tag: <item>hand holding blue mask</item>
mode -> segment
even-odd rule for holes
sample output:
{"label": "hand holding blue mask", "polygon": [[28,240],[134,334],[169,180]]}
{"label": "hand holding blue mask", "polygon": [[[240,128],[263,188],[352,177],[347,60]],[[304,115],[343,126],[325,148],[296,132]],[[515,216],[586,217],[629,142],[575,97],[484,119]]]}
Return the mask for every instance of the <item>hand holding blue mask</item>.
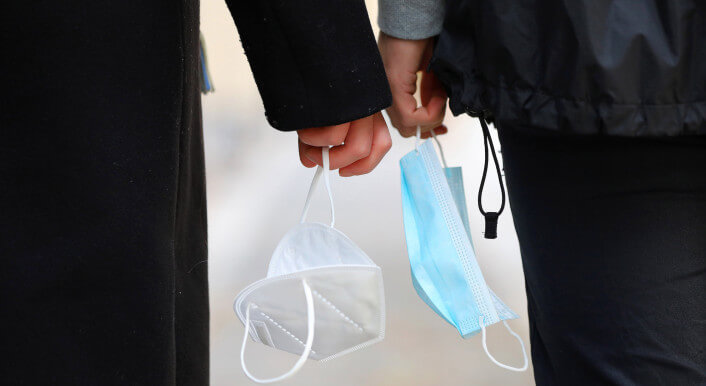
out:
{"label": "hand holding blue mask", "polygon": [[[419,128],[415,149],[400,159],[404,226],[413,284],[419,296],[438,314],[457,329],[465,339],[481,332],[483,348],[491,360],[500,367],[515,371],[525,371],[529,365],[524,345],[520,337],[509,328],[506,320],[519,318],[488,288],[477,262],[470,235],[461,168],[442,168],[431,141],[419,142]],[[487,326],[500,322],[504,323],[509,332],[520,341],[524,357],[524,365],[519,368],[508,366],[497,361],[487,350],[485,330]]]}

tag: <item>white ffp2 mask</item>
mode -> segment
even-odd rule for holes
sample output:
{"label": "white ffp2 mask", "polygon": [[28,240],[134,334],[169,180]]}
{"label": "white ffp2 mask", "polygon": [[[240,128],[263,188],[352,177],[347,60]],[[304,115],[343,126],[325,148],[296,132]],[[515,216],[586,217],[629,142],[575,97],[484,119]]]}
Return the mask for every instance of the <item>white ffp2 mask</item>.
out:
{"label": "white ffp2 mask", "polygon": [[[241,349],[241,364],[247,376],[257,383],[270,383],[288,378],[302,367],[306,359],[325,360],[331,359],[378,342],[384,338],[385,324],[384,294],[381,270],[363,251],[341,232],[334,228],[334,210],[328,174],[329,165],[328,148],[323,148],[323,168],[318,167],[309,191],[300,223],[284,236],[273,253],[266,278],[253,283],[240,292],[235,300],[234,309],[246,328]],[[288,372],[278,377],[267,379],[256,378],[246,369],[244,355],[248,332],[254,341],[301,356]],[[331,204],[331,225],[305,222],[312,194],[322,174]]]}

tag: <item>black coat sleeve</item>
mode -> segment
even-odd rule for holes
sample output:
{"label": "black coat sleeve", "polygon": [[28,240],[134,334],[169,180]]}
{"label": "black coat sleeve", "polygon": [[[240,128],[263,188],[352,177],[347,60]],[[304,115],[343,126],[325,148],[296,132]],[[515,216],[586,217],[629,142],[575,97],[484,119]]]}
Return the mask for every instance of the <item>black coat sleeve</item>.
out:
{"label": "black coat sleeve", "polygon": [[363,0],[226,0],[235,22],[264,104],[268,121],[275,128],[284,131],[343,123],[370,115],[391,105],[391,96],[381,58],[378,52],[365,5]]}

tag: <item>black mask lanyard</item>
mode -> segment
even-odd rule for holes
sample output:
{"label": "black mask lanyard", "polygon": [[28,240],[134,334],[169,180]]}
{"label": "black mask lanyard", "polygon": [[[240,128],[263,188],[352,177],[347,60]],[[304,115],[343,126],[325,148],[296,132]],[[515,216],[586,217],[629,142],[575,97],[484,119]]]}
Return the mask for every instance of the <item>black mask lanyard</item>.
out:
{"label": "black mask lanyard", "polygon": [[[485,161],[481,180],[478,193],[478,207],[485,219],[485,229],[484,236],[488,239],[493,239],[497,238],[497,229],[498,217],[504,210],[506,198],[504,185],[498,160],[495,151],[493,142],[487,125],[485,119],[486,115],[484,110],[479,117],[483,132],[484,140]],[[486,178],[489,160],[489,148],[494,161],[498,179],[502,196],[502,200],[500,208],[497,212],[487,212],[483,209],[482,200],[482,196]]]}

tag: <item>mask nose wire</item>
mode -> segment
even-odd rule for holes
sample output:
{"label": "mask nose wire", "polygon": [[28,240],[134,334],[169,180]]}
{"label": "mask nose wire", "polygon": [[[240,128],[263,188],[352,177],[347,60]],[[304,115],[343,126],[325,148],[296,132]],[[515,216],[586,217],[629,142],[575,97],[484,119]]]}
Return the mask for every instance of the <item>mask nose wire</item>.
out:
{"label": "mask nose wire", "polygon": [[515,337],[519,342],[521,346],[524,362],[523,366],[519,368],[506,365],[496,360],[489,352],[486,341],[486,327],[484,323],[484,317],[481,315],[479,318],[479,324],[481,328],[482,336],[482,345],[484,350],[486,354],[492,362],[498,366],[507,370],[519,372],[525,371],[528,367],[528,359],[524,343],[521,337],[511,329],[505,320],[502,321],[509,333]]}
{"label": "mask nose wire", "polygon": [[330,182],[330,177],[329,179],[330,172],[329,147],[322,147],[322,153],[323,167],[321,166],[317,167],[316,171],[312,180],[306,199],[302,214],[300,219],[300,223],[305,223],[311,200],[314,191],[322,174],[323,174],[325,187],[328,194],[330,206],[331,218],[330,227],[334,227],[335,221],[335,215],[334,204]]}
{"label": "mask nose wire", "polygon": [[240,353],[241,366],[245,374],[254,382],[264,384],[277,382],[288,378],[298,372],[307,360],[313,345],[315,321],[314,307],[312,291],[307,282],[303,279],[302,282],[307,304],[307,337],[304,350],[298,360],[289,371],[277,377],[264,379],[253,376],[248,370],[244,361],[246,344],[248,339],[250,323],[250,310],[253,303],[248,303],[246,310],[245,330]]}

